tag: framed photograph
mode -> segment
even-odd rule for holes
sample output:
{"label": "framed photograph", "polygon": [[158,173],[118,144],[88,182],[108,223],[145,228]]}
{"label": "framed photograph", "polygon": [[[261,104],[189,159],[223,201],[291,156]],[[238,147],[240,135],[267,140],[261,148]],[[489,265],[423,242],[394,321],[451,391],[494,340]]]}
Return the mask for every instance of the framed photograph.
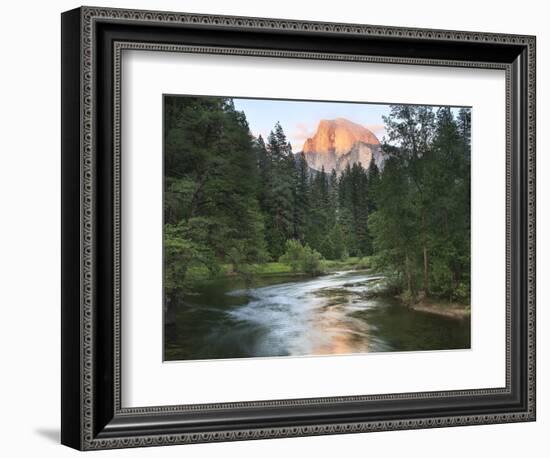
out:
{"label": "framed photograph", "polygon": [[515,35],[82,7],[62,14],[62,444],[84,450],[497,423],[535,421],[535,37]]}

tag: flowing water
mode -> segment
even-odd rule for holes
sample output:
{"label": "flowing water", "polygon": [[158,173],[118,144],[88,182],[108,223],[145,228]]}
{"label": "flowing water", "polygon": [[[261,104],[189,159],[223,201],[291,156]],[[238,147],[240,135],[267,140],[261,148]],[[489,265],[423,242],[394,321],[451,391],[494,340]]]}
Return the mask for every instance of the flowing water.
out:
{"label": "flowing water", "polygon": [[364,272],[345,271],[314,278],[278,277],[260,280],[252,288],[236,287],[234,278],[205,283],[192,295],[186,296],[184,305],[178,307],[175,324],[165,326],[165,360],[174,360],[282,356],[320,355],[394,351],[414,351],[470,348],[470,319],[460,320],[412,310],[387,297],[372,298],[369,292],[378,287],[381,277]]}

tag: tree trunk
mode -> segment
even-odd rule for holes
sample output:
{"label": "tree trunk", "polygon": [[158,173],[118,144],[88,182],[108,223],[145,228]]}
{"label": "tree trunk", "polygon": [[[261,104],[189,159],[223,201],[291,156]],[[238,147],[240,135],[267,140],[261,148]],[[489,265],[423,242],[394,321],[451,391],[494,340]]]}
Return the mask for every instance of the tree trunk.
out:
{"label": "tree trunk", "polygon": [[426,245],[425,244],[423,249],[424,259],[424,295],[426,296],[428,295],[429,283],[428,258],[428,254]]}
{"label": "tree trunk", "polygon": [[407,282],[407,290],[408,296],[412,298],[412,280],[411,276],[409,258],[407,253],[405,261],[405,266]]}
{"label": "tree trunk", "polygon": [[423,250],[424,266],[423,285],[424,293],[425,297],[428,296],[429,286],[429,263],[427,243],[426,226],[426,221],[425,210],[423,210],[422,215],[423,240]]}

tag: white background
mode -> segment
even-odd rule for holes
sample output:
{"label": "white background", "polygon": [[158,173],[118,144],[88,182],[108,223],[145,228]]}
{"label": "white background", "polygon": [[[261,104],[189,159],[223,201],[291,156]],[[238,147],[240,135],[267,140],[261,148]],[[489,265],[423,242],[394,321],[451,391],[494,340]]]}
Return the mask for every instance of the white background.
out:
{"label": "white background", "polygon": [[[122,406],[127,407],[355,395],[504,387],[505,383],[505,76],[503,70],[458,69],[349,62],[333,62],[191,54],[126,51],[122,59],[122,266]],[[471,350],[340,355],[323,357],[240,359],[220,361],[191,361],[162,363],[162,116],[162,93],[180,93],[261,97],[319,99],[472,106],[472,329]],[[490,175],[492,186],[485,186]]]}
{"label": "white background", "polygon": [[[60,116],[60,12],[80,5],[72,1],[44,2],[28,1],[23,4],[13,2],[3,5],[1,34],[2,64],[0,91],[0,158],[0,207],[2,212],[0,246],[0,303],[2,314],[0,321],[0,346],[2,358],[0,391],[1,453],[6,456],[69,456],[77,453],[58,445],[59,427],[60,242],[59,238],[60,196],[59,120]],[[181,1],[121,0],[114,2],[98,0],[96,4],[108,6],[349,22],[531,34],[538,35],[538,124],[540,133],[538,140],[538,331],[538,398],[538,419],[536,423],[469,427],[219,444],[103,452],[110,456],[165,456],[216,457],[296,456],[303,452],[313,456],[334,456],[346,453],[376,456],[463,457],[488,453],[498,457],[544,456],[550,424],[550,397],[544,387],[549,386],[549,333],[543,331],[550,325],[548,278],[550,274],[550,222],[549,213],[550,180],[544,178],[550,173],[549,142],[544,129],[550,122],[548,84],[550,31],[547,26],[548,13],[540,1],[498,1],[484,2],[465,0],[460,2],[418,1],[361,2],[350,0],[334,2],[278,0],[273,2],[206,0]]]}

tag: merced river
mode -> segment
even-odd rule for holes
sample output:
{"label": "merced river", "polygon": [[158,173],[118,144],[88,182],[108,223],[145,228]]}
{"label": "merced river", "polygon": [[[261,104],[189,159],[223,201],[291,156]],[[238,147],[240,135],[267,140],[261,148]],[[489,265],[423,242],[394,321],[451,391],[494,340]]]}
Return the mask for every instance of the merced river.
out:
{"label": "merced river", "polygon": [[235,284],[235,279],[226,279],[207,282],[191,295],[186,296],[184,304],[177,308],[175,323],[165,327],[165,360],[187,360],[253,357],[322,355],[374,352],[442,350],[470,348],[470,320],[451,318],[412,310],[388,297],[373,297],[369,292],[378,287],[381,277],[367,272],[343,271],[313,278],[303,277],[283,277],[261,278],[250,288]]}

